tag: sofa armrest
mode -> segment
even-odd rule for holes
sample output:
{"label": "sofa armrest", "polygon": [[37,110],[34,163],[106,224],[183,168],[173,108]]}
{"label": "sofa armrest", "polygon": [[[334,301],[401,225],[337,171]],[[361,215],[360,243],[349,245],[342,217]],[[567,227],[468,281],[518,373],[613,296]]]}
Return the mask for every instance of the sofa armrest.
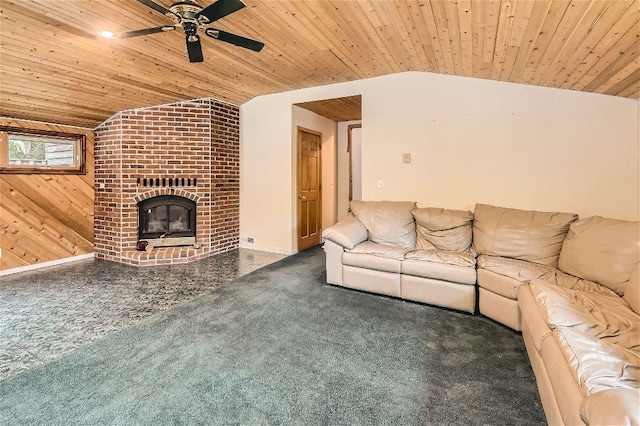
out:
{"label": "sofa armrest", "polygon": [[368,236],[368,232],[365,226],[356,218],[351,214],[341,221],[323,231],[322,236],[325,239],[333,242],[347,249],[352,249],[357,245],[367,240]]}

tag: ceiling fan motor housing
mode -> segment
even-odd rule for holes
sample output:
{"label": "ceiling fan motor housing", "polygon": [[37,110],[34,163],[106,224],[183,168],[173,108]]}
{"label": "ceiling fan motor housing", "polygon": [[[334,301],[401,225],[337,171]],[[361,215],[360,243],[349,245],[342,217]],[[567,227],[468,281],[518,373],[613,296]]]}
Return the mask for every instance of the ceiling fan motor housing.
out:
{"label": "ceiling fan motor housing", "polygon": [[[204,8],[194,1],[182,1],[173,4],[169,9],[172,13],[181,17],[185,20],[192,20],[197,21],[195,16]],[[166,14],[171,18],[176,18],[171,14]]]}

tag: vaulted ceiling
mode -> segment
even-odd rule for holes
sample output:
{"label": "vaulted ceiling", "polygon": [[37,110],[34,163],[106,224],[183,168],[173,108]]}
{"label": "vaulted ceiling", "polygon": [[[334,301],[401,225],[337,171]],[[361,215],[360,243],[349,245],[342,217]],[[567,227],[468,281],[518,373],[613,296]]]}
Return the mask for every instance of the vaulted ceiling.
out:
{"label": "vaulted ceiling", "polygon": [[[200,97],[213,97],[239,105],[259,95],[407,71],[421,71],[513,82],[635,98],[640,97],[640,0],[387,0],[316,1],[246,0],[247,7],[220,20],[215,27],[264,41],[267,46],[258,53],[202,37],[204,63],[188,63],[185,52],[184,33],[176,31],[126,39],[106,40],[95,35],[101,30],[120,32],[172,23],[165,16],[135,0],[2,0],[0,28],[0,116],[94,127],[115,112],[126,109]],[[173,0],[155,0],[166,8]],[[213,1],[199,0],[203,7]]]}

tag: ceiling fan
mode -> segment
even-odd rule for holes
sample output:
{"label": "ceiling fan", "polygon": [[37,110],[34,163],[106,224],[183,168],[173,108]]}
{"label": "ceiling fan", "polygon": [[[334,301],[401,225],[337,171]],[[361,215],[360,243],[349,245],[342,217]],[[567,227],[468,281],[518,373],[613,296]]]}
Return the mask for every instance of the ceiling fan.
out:
{"label": "ceiling fan", "polygon": [[184,31],[189,62],[203,62],[203,56],[198,29],[204,30],[205,35],[215,39],[258,52],[264,47],[264,43],[235,34],[206,26],[247,6],[240,0],[219,0],[204,8],[193,0],[186,0],[177,2],[167,8],[151,0],[136,0],[141,3],[163,14],[171,19],[175,24],[154,27],[126,32],[113,35],[113,38],[128,38],[175,30],[180,26]]}

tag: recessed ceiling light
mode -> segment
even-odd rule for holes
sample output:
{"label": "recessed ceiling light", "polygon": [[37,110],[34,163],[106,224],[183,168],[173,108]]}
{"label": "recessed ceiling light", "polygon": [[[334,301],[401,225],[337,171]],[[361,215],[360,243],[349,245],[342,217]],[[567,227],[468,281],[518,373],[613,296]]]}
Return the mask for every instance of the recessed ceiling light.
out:
{"label": "recessed ceiling light", "polygon": [[115,37],[114,33],[113,33],[109,31],[103,30],[99,32],[99,35],[102,37],[110,39],[114,39]]}

